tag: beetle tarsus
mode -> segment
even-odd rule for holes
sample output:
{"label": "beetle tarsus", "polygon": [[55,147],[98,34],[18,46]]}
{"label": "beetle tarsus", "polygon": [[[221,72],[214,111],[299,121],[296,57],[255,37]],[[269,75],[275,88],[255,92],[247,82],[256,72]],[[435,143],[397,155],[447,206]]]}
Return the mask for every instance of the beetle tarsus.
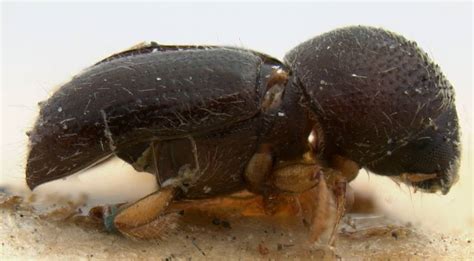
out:
{"label": "beetle tarsus", "polygon": [[331,234],[328,241],[328,245],[333,246],[335,242],[337,235],[339,225],[346,211],[346,203],[347,199],[346,197],[347,187],[347,183],[346,179],[342,176],[337,176],[334,186],[332,187],[332,191],[334,195],[336,208],[335,221],[331,230]]}

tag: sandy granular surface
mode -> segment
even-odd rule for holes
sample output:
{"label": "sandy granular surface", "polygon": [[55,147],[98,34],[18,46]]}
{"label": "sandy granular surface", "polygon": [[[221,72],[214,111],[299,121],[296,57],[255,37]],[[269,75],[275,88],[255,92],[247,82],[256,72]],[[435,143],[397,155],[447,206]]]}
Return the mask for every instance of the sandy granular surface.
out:
{"label": "sandy granular surface", "polygon": [[[453,259],[468,259],[473,257],[473,250],[471,238],[463,236],[449,236],[442,233],[424,231],[409,223],[404,224],[381,215],[371,213],[371,208],[358,207],[354,211],[365,212],[347,214],[339,231],[336,248],[330,248],[308,242],[307,232],[300,219],[280,213],[273,217],[248,214],[254,199],[249,197],[219,199],[205,202],[201,201],[190,204],[177,204],[177,209],[184,209],[178,222],[178,229],[169,230],[161,240],[136,241],[114,234],[105,233],[100,225],[80,214],[87,211],[86,198],[71,199],[49,196],[46,200],[48,204],[32,195],[14,196],[2,192],[0,214],[0,257],[10,259],[23,259],[27,258],[44,259],[107,259],[111,258],[128,259],[160,259],[165,260],[226,259],[230,260],[267,259],[341,259],[377,258],[386,259]],[[359,205],[368,205],[360,200]]]}
{"label": "sandy granular surface", "polygon": [[[354,209],[343,220],[334,249],[308,242],[308,231],[299,218],[284,212],[271,217],[262,215],[255,211],[255,197],[241,195],[212,200],[189,203],[175,203],[173,210],[184,210],[178,221],[177,229],[169,229],[161,240],[135,241],[119,235],[106,233],[97,221],[84,217],[90,208],[97,205],[134,201],[156,190],[156,182],[153,176],[134,172],[131,167],[115,159],[101,166],[91,169],[84,173],[41,186],[32,193],[28,191],[25,185],[18,186],[0,185],[0,260],[11,259],[107,259],[111,258],[126,259],[194,260],[207,259],[215,260],[284,259],[361,259],[368,258],[400,260],[414,259],[463,260],[474,258],[473,243],[474,215],[472,201],[472,180],[466,164],[461,166],[461,179],[447,196],[432,194],[415,193],[404,186],[398,186],[388,179],[362,172],[351,184],[356,193]],[[19,174],[18,181],[25,181]]]}

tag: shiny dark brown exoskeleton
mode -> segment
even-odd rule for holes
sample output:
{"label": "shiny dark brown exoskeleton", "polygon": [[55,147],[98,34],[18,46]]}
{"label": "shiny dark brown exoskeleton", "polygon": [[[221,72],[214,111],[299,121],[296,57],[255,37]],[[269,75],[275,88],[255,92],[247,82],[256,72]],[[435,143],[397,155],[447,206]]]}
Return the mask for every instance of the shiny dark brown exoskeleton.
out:
{"label": "shiny dark brown exoskeleton", "polygon": [[[162,191],[136,203],[163,209],[171,200],[204,198],[226,194],[245,189],[264,195],[271,195],[274,191],[298,193],[317,189],[328,176],[339,175],[351,180],[361,167],[378,174],[397,177],[424,191],[447,193],[457,178],[459,151],[458,123],[453,89],[440,70],[416,44],[394,33],[381,29],[359,26],[339,29],[321,35],[299,45],[287,54],[283,63],[267,55],[240,48],[209,46],[165,46],[154,43],[137,47],[112,56],[90,67],[65,84],[41,105],[40,115],[30,135],[30,148],[26,171],[27,184],[32,189],[43,183],[70,175],[115,155],[133,165],[135,169],[155,174]],[[113,225],[126,235],[143,237],[143,231],[133,231],[128,224],[131,214],[110,214],[116,219]],[[146,224],[161,215],[159,211],[145,221],[135,223]],[[335,187],[336,181],[327,181],[330,187]],[[117,219],[129,219],[119,226]],[[308,142],[309,133],[313,133],[313,142]]]}

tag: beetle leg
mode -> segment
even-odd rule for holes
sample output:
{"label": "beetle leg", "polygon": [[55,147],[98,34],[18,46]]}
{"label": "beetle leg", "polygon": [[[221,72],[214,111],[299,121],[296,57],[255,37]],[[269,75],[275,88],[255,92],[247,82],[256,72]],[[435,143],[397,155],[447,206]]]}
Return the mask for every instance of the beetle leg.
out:
{"label": "beetle leg", "polygon": [[346,211],[351,208],[354,200],[354,196],[351,191],[347,184],[351,181],[356,178],[359,171],[360,167],[357,163],[345,157],[338,155],[334,155],[332,158],[330,163],[332,168],[329,172],[328,179],[329,186],[332,190],[335,200],[336,211],[335,220],[328,242],[329,245],[333,245],[335,241],[338,228],[340,222]]}
{"label": "beetle leg", "polygon": [[271,174],[271,189],[267,189],[263,195],[263,206],[265,213],[273,215],[281,210],[289,207],[295,211],[292,211],[296,214],[301,211],[297,198],[297,194],[301,193],[308,190],[317,185],[321,172],[318,165],[304,164],[295,163],[275,170]]}
{"label": "beetle leg", "polygon": [[265,144],[259,146],[256,153],[252,157],[246,167],[244,175],[244,178],[247,184],[247,189],[252,192],[259,194],[265,194],[265,190],[266,180],[270,175],[272,170],[273,164],[273,158],[270,146]]}
{"label": "beetle leg", "polygon": [[311,152],[309,152],[304,154],[302,158],[292,161],[279,163],[273,168],[270,179],[271,186],[279,193],[301,193],[310,189],[317,185],[320,177],[323,173],[321,164],[316,160]]}
{"label": "beetle leg", "polygon": [[345,178],[347,182],[349,182],[356,178],[357,175],[360,169],[360,166],[355,162],[345,157],[338,155],[334,155],[331,160],[331,168],[332,168],[339,171],[338,175],[334,175],[335,177],[341,175]]}
{"label": "beetle leg", "polygon": [[302,211],[303,221],[309,227],[310,233],[310,240],[313,241],[329,242],[332,234],[331,228],[335,227],[336,217],[336,209],[334,196],[323,177],[322,176],[317,185],[311,189],[298,195]]}
{"label": "beetle leg", "polygon": [[335,184],[332,186],[332,190],[335,200],[336,211],[335,214],[335,220],[332,226],[331,233],[328,241],[328,245],[334,245],[339,225],[346,211],[346,202],[347,182],[344,176],[336,176]]}
{"label": "beetle leg", "polygon": [[268,193],[263,195],[262,206],[265,214],[274,216],[283,214],[296,216],[301,212],[301,207],[299,203],[298,197],[296,195],[277,193]]}
{"label": "beetle leg", "polygon": [[[279,212],[290,204],[290,210],[296,213],[300,212],[305,222],[310,224],[310,239],[314,241],[320,240],[330,245],[334,243],[339,224],[345,212],[347,180],[351,180],[355,178],[360,168],[355,162],[341,156],[334,156],[331,162],[331,168],[324,169],[312,156],[311,152],[304,155],[302,159],[290,162],[278,163],[272,170],[273,160],[269,149],[262,147],[253,157],[247,168],[245,175],[251,191],[263,194],[263,205],[265,213],[272,214]],[[298,197],[286,194],[300,194]]]}
{"label": "beetle leg", "polygon": [[310,189],[317,185],[322,174],[322,168],[317,164],[295,163],[296,164],[287,165],[283,167],[275,169],[272,174],[272,183],[275,188],[280,192],[287,193],[301,193]]}
{"label": "beetle leg", "polygon": [[[307,158],[302,161],[289,164],[287,163],[282,167],[276,167],[272,174],[272,183],[278,193],[301,193],[298,197],[301,210],[301,214],[305,223],[309,225],[310,231],[310,239],[313,241],[319,241],[329,245],[333,245],[337,234],[339,224],[346,210],[346,188],[347,180],[352,180],[357,174],[359,169],[358,165],[347,159],[342,157],[335,157],[331,164],[336,169],[328,168],[323,168],[314,160]],[[279,197],[271,194],[264,203],[265,208],[276,208],[272,205],[278,205]]]}
{"label": "beetle leg", "polygon": [[98,207],[91,209],[90,215],[98,216],[102,216],[103,221],[105,226],[108,231],[117,231],[128,237],[138,239],[143,239],[156,238],[162,236],[162,231],[175,225],[176,214],[170,213],[164,214],[173,200],[177,191],[176,187],[167,186],[133,203],[107,207]]}
{"label": "beetle leg", "polygon": [[303,220],[310,228],[310,239],[313,241],[317,241],[322,242],[328,245],[334,245],[339,225],[346,211],[348,203],[351,204],[353,200],[347,189],[347,182],[345,177],[338,171],[328,171],[329,177],[321,178],[317,186],[307,191],[300,194],[299,199],[302,211]]}

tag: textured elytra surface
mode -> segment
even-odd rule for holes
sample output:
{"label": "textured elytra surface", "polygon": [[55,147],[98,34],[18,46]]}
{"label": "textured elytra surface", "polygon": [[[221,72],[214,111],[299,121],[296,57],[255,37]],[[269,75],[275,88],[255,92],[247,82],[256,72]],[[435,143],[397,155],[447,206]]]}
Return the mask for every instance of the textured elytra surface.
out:
{"label": "textured elytra surface", "polygon": [[54,95],[41,105],[40,115],[30,136],[31,149],[27,166],[27,181],[31,188],[45,181],[56,179],[76,172],[106,157],[116,150],[137,142],[155,139],[167,139],[197,132],[205,132],[253,117],[259,110],[257,101],[258,97],[256,87],[258,67],[262,62],[260,58],[250,53],[222,48],[209,50],[187,50],[179,55],[172,53],[152,53],[117,58],[91,67],[60,88]]}

